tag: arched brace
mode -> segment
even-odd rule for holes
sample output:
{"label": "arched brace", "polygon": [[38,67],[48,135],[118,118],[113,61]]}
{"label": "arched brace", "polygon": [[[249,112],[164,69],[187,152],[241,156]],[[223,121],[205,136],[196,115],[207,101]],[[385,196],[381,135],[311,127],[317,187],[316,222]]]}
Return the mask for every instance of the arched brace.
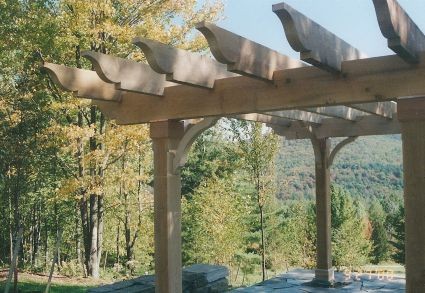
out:
{"label": "arched brace", "polygon": [[203,132],[216,124],[219,118],[215,117],[205,118],[201,121],[193,125],[189,125],[183,136],[180,141],[177,148],[174,153],[173,166],[172,170],[175,175],[180,168],[184,166],[187,161],[187,156],[190,148],[194,142]]}
{"label": "arched brace", "polygon": [[337,154],[342,148],[350,143],[354,142],[358,137],[356,136],[352,137],[349,137],[345,139],[336,145],[331,152],[329,156],[329,162],[328,160],[329,167],[332,166],[334,159]]}
{"label": "arched brace", "polygon": [[[350,143],[354,142],[358,137],[356,136],[346,138],[335,146],[331,152],[330,149],[330,138],[317,138],[312,136],[310,139],[312,143],[315,157],[316,164],[325,164],[327,169],[331,167],[335,158],[338,153],[342,148]],[[323,158],[324,155],[328,158]]]}

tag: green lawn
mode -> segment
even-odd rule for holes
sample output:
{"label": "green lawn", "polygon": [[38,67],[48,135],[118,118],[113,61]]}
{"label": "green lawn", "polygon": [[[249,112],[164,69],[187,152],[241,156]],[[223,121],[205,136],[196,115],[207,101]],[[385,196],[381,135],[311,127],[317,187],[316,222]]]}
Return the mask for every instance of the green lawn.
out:
{"label": "green lawn", "polygon": [[[81,293],[86,292],[89,287],[83,286],[68,285],[64,285],[52,284],[50,290],[51,293],[62,293],[66,292],[73,293]],[[27,281],[23,281],[18,284],[19,293],[29,292],[34,293],[38,292],[43,293],[45,289],[46,285],[34,282]],[[4,285],[3,283],[0,287],[0,291],[1,293],[4,289]],[[8,292],[13,292],[13,286],[10,291]]]}
{"label": "green lawn", "polygon": [[[74,284],[56,283],[52,283],[50,289],[50,293],[82,293],[86,291],[93,286],[83,284],[79,285]],[[19,293],[34,293],[38,292],[43,293],[46,287],[46,282],[41,282],[38,280],[22,279],[24,280],[19,281],[18,285]],[[3,280],[0,284],[0,292],[4,292],[5,283]],[[13,283],[9,291],[10,293],[13,292]]]}

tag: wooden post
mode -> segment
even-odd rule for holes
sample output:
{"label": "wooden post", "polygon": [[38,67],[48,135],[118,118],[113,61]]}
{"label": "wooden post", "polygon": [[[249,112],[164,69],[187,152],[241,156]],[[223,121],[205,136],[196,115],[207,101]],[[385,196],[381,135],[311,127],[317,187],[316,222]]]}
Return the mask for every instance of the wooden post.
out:
{"label": "wooden post", "polygon": [[184,127],[182,123],[175,121],[168,120],[168,121],[155,122],[150,124],[150,135],[153,141],[154,161],[154,221],[155,243],[155,259],[156,293],[182,293],[182,288],[181,230],[181,178],[179,170],[173,171],[173,167],[174,153],[184,133]]}
{"label": "wooden post", "polygon": [[402,134],[404,179],[405,224],[405,242],[406,288],[406,292],[413,293],[425,292],[425,215],[424,211],[425,207],[425,98],[413,98],[411,99],[403,99],[398,101],[398,117],[401,123]]}
{"label": "wooden post", "polygon": [[330,140],[326,138],[321,139],[313,138],[311,139],[315,155],[315,166],[316,188],[316,218],[317,240],[316,250],[317,264],[315,272],[315,281],[329,286],[334,280],[334,272],[332,266],[331,241],[331,201],[330,178]]}

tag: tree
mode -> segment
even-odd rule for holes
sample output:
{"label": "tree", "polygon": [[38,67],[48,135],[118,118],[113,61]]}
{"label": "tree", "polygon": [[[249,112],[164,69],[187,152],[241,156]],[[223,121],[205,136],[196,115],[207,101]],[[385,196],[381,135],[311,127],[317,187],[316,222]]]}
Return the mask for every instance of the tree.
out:
{"label": "tree", "polygon": [[[58,225],[63,226],[63,243],[58,263],[83,258],[88,275],[98,277],[102,252],[112,247],[104,247],[104,239],[116,234],[116,229],[105,229],[105,222],[116,227],[127,222],[124,230],[127,259],[135,259],[135,247],[146,244],[144,250],[147,264],[152,255],[151,226],[152,197],[148,184],[151,173],[138,174],[138,162],[149,164],[150,148],[143,148],[140,155],[130,154],[123,159],[123,142],[117,138],[129,128],[114,125],[86,100],[75,99],[71,95],[58,90],[53,82],[39,70],[40,62],[47,61],[91,69],[90,64],[81,58],[81,51],[86,49],[143,62],[145,57],[130,44],[133,37],[138,36],[152,38],[171,45],[194,51],[203,51],[207,43],[201,35],[193,33],[194,24],[202,20],[214,21],[221,12],[221,2],[217,0],[200,5],[193,0],[171,1],[111,0],[102,1],[62,0],[58,1],[46,0],[28,1],[6,0],[0,2],[0,31],[3,36],[0,40],[0,146],[0,207],[3,214],[8,216],[0,218],[0,259],[10,261],[14,245],[13,237],[19,226],[24,228],[19,263],[29,263],[40,268],[40,260],[44,258],[46,267]],[[125,182],[116,179],[108,172],[120,172],[124,160],[126,170],[132,170]],[[124,184],[126,188],[122,195],[123,201],[114,206],[117,192],[110,186]],[[115,208],[124,214],[120,222],[106,217]],[[129,145],[133,145],[140,138],[129,135]],[[132,204],[141,196],[142,208]],[[143,130],[143,126],[132,129]]]}
{"label": "tree", "polygon": [[379,202],[373,202],[369,209],[369,215],[372,228],[372,233],[371,237],[372,245],[371,256],[371,260],[373,264],[377,264],[388,259],[390,250],[388,236],[385,226],[386,217],[383,209]]}
{"label": "tree", "polygon": [[393,260],[400,264],[405,264],[405,213],[404,206],[400,204],[398,211],[390,220],[394,228],[394,231],[392,235],[394,239],[389,243],[396,249],[392,256]]}
{"label": "tree", "polygon": [[239,147],[243,159],[243,163],[247,170],[252,181],[254,189],[254,196],[258,208],[259,220],[259,230],[261,235],[259,252],[262,259],[262,276],[263,282],[266,278],[266,248],[265,237],[264,206],[270,196],[275,194],[274,182],[275,182],[274,174],[275,162],[278,146],[278,137],[272,132],[264,129],[262,123],[254,123],[238,121],[231,121],[231,129]]}
{"label": "tree", "polygon": [[334,186],[331,188],[332,194],[331,198],[332,202],[331,206],[332,218],[331,223],[332,231],[333,263],[340,271],[342,267],[357,267],[367,263],[369,259],[369,255],[371,248],[371,244],[368,238],[366,221],[358,213],[351,196],[346,192],[340,188]]}
{"label": "tree", "polygon": [[195,191],[191,198],[183,201],[183,250],[185,263],[191,263],[202,262],[219,264],[231,266],[237,253],[241,252],[243,245],[243,236],[246,231],[243,218],[247,215],[245,211],[246,203],[236,191],[234,182],[235,178],[231,176],[227,178],[222,178],[214,177],[206,179]]}

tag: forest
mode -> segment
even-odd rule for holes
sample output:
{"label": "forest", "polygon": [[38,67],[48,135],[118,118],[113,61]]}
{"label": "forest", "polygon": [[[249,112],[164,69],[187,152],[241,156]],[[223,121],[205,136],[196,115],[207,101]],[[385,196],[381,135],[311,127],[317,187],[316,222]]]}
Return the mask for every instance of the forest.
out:
{"label": "forest", "polygon": [[[83,50],[92,50],[142,62],[146,60],[140,50],[130,45],[132,38],[139,36],[151,38],[178,47],[206,54],[206,41],[191,28],[201,20],[216,21],[222,17],[222,1],[207,1],[202,6],[193,0],[168,1],[164,0],[0,0],[0,271],[7,271],[17,249],[17,272],[48,275],[53,268],[56,275],[113,281],[153,272],[153,174],[151,142],[147,125],[118,125],[106,117],[87,100],[78,99],[56,87],[46,74],[40,70],[40,63],[48,61],[91,70],[90,64],[80,56]],[[230,281],[237,286],[273,276],[294,267],[315,268],[315,237],[314,170],[313,150],[310,141],[288,141],[278,137],[262,125],[229,119],[221,119],[218,125],[204,133],[194,144],[182,173],[183,239],[183,264],[203,263],[222,264],[231,269]],[[346,147],[338,156],[332,169],[332,226],[333,264],[339,270],[371,264],[404,263],[404,213],[402,195],[401,141],[399,136],[363,137]]]}

